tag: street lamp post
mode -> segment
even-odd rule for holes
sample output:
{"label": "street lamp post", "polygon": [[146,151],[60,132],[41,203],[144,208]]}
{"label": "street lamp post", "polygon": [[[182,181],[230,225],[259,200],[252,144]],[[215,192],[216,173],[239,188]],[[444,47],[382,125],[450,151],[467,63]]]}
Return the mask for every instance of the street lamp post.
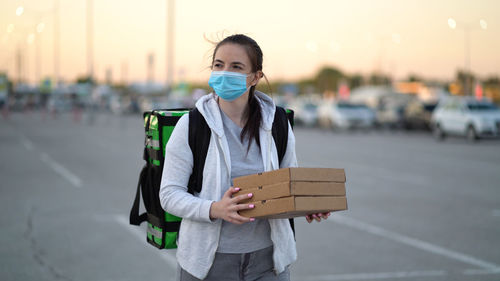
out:
{"label": "street lamp post", "polygon": [[[25,12],[35,14],[36,18],[36,24],[34,30],[33,35],[29,34],[28,43],[31,44],[35,43],[35,79],[38,83],[41,78],[41,35],[44,30],[46,25],[44,21],[42,20],[46,15],[51,13],[55,14],[54,19],[54,61],[54,81],[57,86],[57,84],[59,74],[58,65],[59,45],[58,38],[59,34],[57,18],[58,18],[58,4],[59,0],[55,0],[57,4],[52,10],[44,11],[40,11],[32,9],[27,8],[22,6],[17,7],[16,11],[16,15],[25,17],[27,17],[23,15]],[[29,29],[33,29],[31,26]]]}
{"label": "street lamp post", "polygon": [[17,77],[17,84],[20,84],[22,81],[23,83],[23,75],[22,77],[23,71],[23,58],[20,45],[18,42],[16,50],[16,59]]}
{"label": "street lamp post", "polygon": [[59,35],[59,0],[55,0],[54,3],[54,37],[53,35],[54,41],[54,63],[54,83],[55,87],[57,87],[59,82],[59,48],[60,44]]}
{"label": "street lamp post", "polygon": [[174,61],[174,37],[175,11],[174,13],[175,5],[175,0],[167,0],[167,4],[166,31],[166,75],[167,91],[171,88],[173,83]]}
{"label": "street lamp post", "polygon": [[92,69],[94,68],[93,63],[93,0],[87,0],[87,54],[88,74],[89,78],[93,79],[94,70]]}
{"label": "street lamp post", "polygon": [[[29,68],[28,61],[29,45],[35,44],[35,53],[34,57],[35,69],[35,83],[39,82],[40,64],[39,59],[40,39],[40,35],[36,35],[36,33],[40,33],[43,31],[44,25],[40,18],[42,17],[39,14],[37,17],[37,24],[33,32],[33,28],[29,28],[29,33],[26,38],[26,42],[28,45],[25,50],[24,59],[22,55],[21,56],[19,45],[18,47],[19,51],[18,56],[18,77],[19,81],[24,80],[20,77],[23,77],[26,83],[29,79]],[[25,9],[23,6],[19,6],[16,10],[16,15],[19,17],[23,16]]]}
{"label": "street lamp post", "polygon": [[471,72],[471,48],[470,37],[472,31],[477,29],[481,29],[486,30],[487,28],[487,23],[483,18],[479,22],[479,27],[475,25],[468,23],[459,22],[458,25],[456,20],[452,18],[448,18],[448,24],[451,29],[461,28],[464,32],[464,64],[465,80],[464,95],[472,95],[470,78]]}
{"label": "street lamp post", "polygon": [[28,44],[34,40],[33,36],[27,36],[33,30],[25,26],[10,23],[7,27],[7,34],[4,38],[5,48],[8,49],[7,44],[8,41],[12,41],[13,48],[11,56],[6,59],[1,65],[0,72],[5,66],[5,71],[9,72],[8,69],[7,62],[13,62],[12,68],[14,73],[13,77],[17,76],[15,80],[19,83],[24,80],[24,65],[26,60],[25,55],[26,48],[23,47]]}
{"label": "street lamp post", "polygon": [[35,74],[36,80],[37,82],[41,81],[41,35],[45,27],[45,23],[42,21],[40,21],[36,28],[36,35],[35,46],[36,50],[35,59]]}
{"label": "street lamp post", "polygon": [[[29,73],[28,68],[28,58],[29,46],[34,44],[38,44],[35,33],[36,33],[32,26],[23,26],[10,24],[7,31],[9,35],[15,39],[15,55],[14,53],[15,61],[14,66],[17,71],[17,83],[26,82],[30,79],[28,79]],[[37,60],[36,55],[36,51],[35,54],[35,65]],[[35,70],[36,73],[36,67]]]}

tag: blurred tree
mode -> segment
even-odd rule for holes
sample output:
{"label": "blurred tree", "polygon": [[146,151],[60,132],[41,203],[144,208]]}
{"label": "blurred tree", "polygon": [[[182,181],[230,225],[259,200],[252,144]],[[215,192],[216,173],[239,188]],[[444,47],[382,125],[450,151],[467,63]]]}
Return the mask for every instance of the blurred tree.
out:
{"label": "blurred tree", "polygon": [[407,81],[410,82],[420,82],[424,81],[424,79],[418,75],[413,73],[410,73],[408,76]]}
{"label": "blurred tree", "polygon": [[88,76],[79,76],[81,77],[77,77],[76,82],[79,83],[86,83],[95,84],[93,85],[97,84],[95,80],[92,77]]}
{"label": "blurred tree", "polygon": [[391,84],[392,80],[389,76],[387,76],[381,73],[372,73],[369,78],[368,81],[370,85],[387,85]]}
{"label": "blurred tree", "polygon": [[302,79],[297,82],[297,86],[299,87],[299,94],[314,92],[317,90],[316,87],[315,79],[311,78],[305,78],[307,79]]}
{"label": "blurred tree", "polygon": [[497,77],[493,76],[486,78],[483,82],[484,85],[496,86],[500,86],[500,77],[496,76]]}
{"label": "blurred tree", "polygon": [[268,81],[265,79],[261,79],[259,83],[256,88],[256,90],[266,93],[268,93],[268,94],[277,92],[279,88],[279,86],[283,84],[283,82],[277,81],[274,82]]}
{"label": "blurred tree", "polygon": [[336,91],[338,87],[339,83],[346,76],[339,69],[331,67],[323,67],[318,73],[315,78],[314,80],[318,90],[321,92],[328,91]]}
{"label": "blurred tree", "polygon": [[461,94],[464,95],[471,94],[473,91],[473,81],[475,81],[475,77],[473,73],[464,71],[459,69],[456,74],[456,80],[458,83],[462,85],[462,90]]}
{"label": "blurred tree", "polygon": [[212,90],[208,84],[207,82],[192,82],[191,85],[192,88],[195,89],[202,89],[207,91],[207,93],[212,92]]}
{"label": "blurred tree", "polygon": [[352,76],[348,77],[348,82],[350,89],[353,89],[359,87],[363,85],[365,81],[364,77],[360,74],[353,74]]}
{"label": "blurred tree", "polygon": [[500,104],[500,77],[496,76],[496,77],[492,76],[483,80],[484,91],[485,97],[489,98],[494,102],[498,104]]}

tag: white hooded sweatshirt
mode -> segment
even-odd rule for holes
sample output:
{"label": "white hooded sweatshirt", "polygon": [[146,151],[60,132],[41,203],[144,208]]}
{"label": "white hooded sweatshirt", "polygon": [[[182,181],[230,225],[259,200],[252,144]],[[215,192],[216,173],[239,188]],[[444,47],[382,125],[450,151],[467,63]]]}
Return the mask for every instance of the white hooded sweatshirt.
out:
{"label": "white hooded sweatshirt", "polygon": [[[177,260],[182,268],[197,278],[202,279],[206,277],[212,265],[218,246],[222,220],[218,219],[212,221],[209,216],[210,207],[212,203],[221,199],[221,191],[229,188],[231,180],[231,165],[229,148],[224,133],[222,118],[220,113],[216,95],[212,93],[201,98],[195,105],[204,117],[211,130],[211,136],[203,174],[202,191],[198,194],[192,195],[187,192],[187,184],[192,171],[193,163],[193,156],[189,146],[188,137],[189,118],[187,114],[180,118],[166,146],[165,160],[159,194],[162,207],[166,211],[172,214],[183,218],[180,228],[178,241]],[[271,131],[276,107],[271,98],[261,92],[255,91],[255,96],[259,101],[262,112],[262,121],[260,129],[260,143],[263,162],[266,171],[289,167],[297,167],[297,162],[295,152],[295,138],[289,124],[287,149],[280,166],[276,147]],[[286,267],[297,259],[296,246],[293,234],[287,219],[269,219],[274,251],[273,256],[275,273],[280,274]]]}

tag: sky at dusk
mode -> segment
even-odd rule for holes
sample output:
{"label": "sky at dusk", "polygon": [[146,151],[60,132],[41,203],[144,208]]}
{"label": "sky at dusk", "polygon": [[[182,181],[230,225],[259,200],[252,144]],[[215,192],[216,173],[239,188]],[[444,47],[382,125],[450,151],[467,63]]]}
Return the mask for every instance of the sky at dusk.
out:
{"label": "sky at dusk", "polygon": [[[174,81],[207,81],[210,74],[209,68],[212,45],[205,38],[217,40],[234,33],[244,33],[255,39],[260,45],[264,54],[264,72],[271,81],[307,78],[326,65],[337,67],[349,74],[357,73],[366,74],[379,70],[400,80],[412,73],[428,78],[451,79],[458,68],[464,68],[465,58],[465,28],[470,27],[470,47],[471,71],[482,77],[500,74],[500,1],[492,0],[467,1],[463,0],[362,0],[340,1],[331,0],[285,1],[184,0],[175,2],[175,16]],[[166,79],[166,50],[167,0],[93,0],[94,50],[94,73],[98,80],[104,81],[107,69],[111,70],[113,82],[145,81],[147,77],[147,54],[154,54],[154,80],[162,84]],[[0,71],[7,71],[11,78],[17,78],[16,55],[19,51],[24,59],[24,75],[33,83],[36,78],[36,54],[39,47],[41,77],[53,76],[54,70],[54,0],[0,0]],[[63,80],[71,81],[87,73],[86,0],[59,0],[60,36],[60,73]],[[450,16],[456,20],[456,29],[451,29],[447,23]],[[41,22],[45,23],[42,32],[38,33],[35,28]],[[23,13],[18,17],[15,10],[20,6],[24,7]],[[488,27],[482,30],[479,23],[482,18]]]}

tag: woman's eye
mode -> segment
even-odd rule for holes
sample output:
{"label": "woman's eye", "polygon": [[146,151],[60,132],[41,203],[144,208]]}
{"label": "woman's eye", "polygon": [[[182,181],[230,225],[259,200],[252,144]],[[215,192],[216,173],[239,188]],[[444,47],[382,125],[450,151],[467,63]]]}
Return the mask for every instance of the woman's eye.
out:
{"label": "woman's eye", "polygon": [[213,67],[215,68],[219,68],[223,66],[222,65],[218,63],[216,65],[215,63]]}
{"label": "woman's eye", "polygon": [[242,68],[241,66],[236,66],[238,65],[232,67],[239,70],[243,69]]}

